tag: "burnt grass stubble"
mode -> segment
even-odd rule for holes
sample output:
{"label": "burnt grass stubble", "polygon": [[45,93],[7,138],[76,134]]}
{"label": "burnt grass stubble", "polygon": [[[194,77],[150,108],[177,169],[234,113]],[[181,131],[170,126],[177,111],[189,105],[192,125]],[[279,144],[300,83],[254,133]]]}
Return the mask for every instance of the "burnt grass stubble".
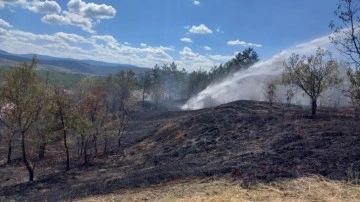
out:
{"label": "burnt grass stubble", "polygon": [[[203,177],[229,175],[244,181],[244,186],[251,186],[256,184],[301,177],[316,174],[335,180],[348,180],[360,171],[360,130],[359,121],[354,118],[350,110],[342,109],[320,108],[317,117],[308,116],[310,112],[308,107],[293,106],[287,107],[278,103],[272,106],[265,102],[245,101],[238,101],[213,108],[191,111],[146,110],[135,115],[134,119],[122,139],[124,145],[121,151],[106,155],[100,155],[92,161],[92,166],[84,167],[78,162],[73,163],[71,170],[63,173],[64,163],[62,160],[51,167],[56,167],[56,172],[46,173],[46,167],[35,173],[38,177],[34,182],[14,183],[5,183],[5,181],[20,175],[15,171],[23,168],[20,160],[13,163],[9,166],[5,165],[0,166],[0,171],[3,175],[0,190],[0,200],[56,201],[63,200],[71,200],[82,197],[108,193],[116,189],[142,187],[163,182],[192,177]],[[16,170],[8,173],[5,178],[3,171],[10,168]]]}

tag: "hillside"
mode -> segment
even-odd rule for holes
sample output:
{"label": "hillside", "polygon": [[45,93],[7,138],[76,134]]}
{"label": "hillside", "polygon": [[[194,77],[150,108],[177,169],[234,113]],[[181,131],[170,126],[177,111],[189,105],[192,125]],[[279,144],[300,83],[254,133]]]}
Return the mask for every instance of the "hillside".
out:
{"label": "hillside", "polygon": [[[360,130],[358,122],[347,109],[320,109],[318,117],[314,118],[309,116],[309,109],[296,106],[286,107],[282,105],[269,106],[268,102],[238,101],[216,107],[194,111],[173,111],[151,108],[138,112],[134,116],[134,120],[123,137],[124,151],[115,151],[109,156],[100,156],[94,161],[92,166],[84,168],[76,163],[68,173],[61,172],[61,165],[54,170],[47,169],[46,162],[40,163],[37,169],[41,171],[41,175],[32,183],[26,183],[26,171],[18,164],[0,166],[1,178],[1,184],[0,199],[5,200],[55,201],[80,199],[86,197],[109,193],[119,189],[136,189],[150,187],[160,183],[169,183],[183,180],[217,178],[223,177],[242,182],[241,186],[245,188],[288,180],[305,179],[309,176],[319,176],[324,179],[342,182],[358,179],[360,168]],[[58,160],[53,162],[59,164],[63,162]],[[53,157],[60,151],[54,152]]]}
{"label": "hillside", "polygon": [[[96,75],[101,76],[110,74],[115,73],[120,70],[134,70],[137,74],[148,70],[148,68],[144,68],[126,64],[119,64],[109,63],[91,60],[79,60],[67,58],[60,58],[42,55],[37,55],[39,62],[39,68],[44,70],[61,71],[59,72],[75,73],[89,75]],[[13,66],[17,65],[22,62],[28,62],[32,60],[33,54],[14,54],[6,52],[7,51],[0,50],[0,66]]]}

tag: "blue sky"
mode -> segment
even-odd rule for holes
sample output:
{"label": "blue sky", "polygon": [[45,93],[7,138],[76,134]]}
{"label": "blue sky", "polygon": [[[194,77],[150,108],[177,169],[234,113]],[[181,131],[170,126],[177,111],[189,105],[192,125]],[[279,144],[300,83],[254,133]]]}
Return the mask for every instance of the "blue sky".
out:
{"label": "blue sky", "polygon": [[236,53],[248,47],[252,47],[259,53],[260,59],[265,60],[285,49],[328,35],[332,31],[327,27],[334,17],[333,12],[336,7],[337,0],[303,0],[299,1],[287,0],[255,0],[251,1],[239,0],[101,0],[94,1],[76,0],[65,1],[15,0],[0,0],[0,49],[15,53],[34,53],[61,57],[81,59],[91,59],[110,62],[130,64],[147,67],[174,61],[180,66],[188,70],[202,69],[207,70],[214,65],[225,62],[233,57]]}

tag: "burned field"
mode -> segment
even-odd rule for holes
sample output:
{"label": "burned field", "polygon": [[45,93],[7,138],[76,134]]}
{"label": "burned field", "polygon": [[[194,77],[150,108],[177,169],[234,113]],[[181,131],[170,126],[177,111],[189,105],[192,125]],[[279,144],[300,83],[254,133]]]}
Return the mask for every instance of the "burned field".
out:
{"label": "burned field", "polygon": [[[84,197],[108,193],[118,189],[129,189],[139,187],[147,187],[155,184],[197,177],[199,178],[228,176],[244,181],[243,186],[251,187],[261,183],[268,183],[316,175],[332,180],[345,181],[356,180],[360,170],[360,126],[349,109],[320,109],[316,117],[308,116],[310,110],[306,107],[292,106],[288,107],[278,104],[271,106],[266,102],[246,101],[238,101],[216,107],[193,111],[173,111],[152,109],[137,112],[122,138],[123,145],[121,149],[111,151],[107,154],[99,154],[93,160],[90,166],[84,167],[78,159],[73,155],[71,168],[68,172],[63,171],[64,159],[59,158],[59,153],[63,152],[58,145],[49,145],[46,158],[38,162],[38,174],[35,181],[30,183],[26,182],[26,171],[21,162],[20,156],[15,150],[15,160],[9,165],[4,164],[0,166],[1,180],[0,200],[56,201],[80,199]],[[6,158],[5,146],[3,144],[0,153],[2,159]]]}

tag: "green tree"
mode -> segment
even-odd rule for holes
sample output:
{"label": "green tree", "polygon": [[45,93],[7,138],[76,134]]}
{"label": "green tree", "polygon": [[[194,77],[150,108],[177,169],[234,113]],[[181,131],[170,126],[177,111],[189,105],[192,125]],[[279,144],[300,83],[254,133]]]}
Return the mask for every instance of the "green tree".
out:
{"label": "green tree", "polygon": [[[8,101],[2,96],[0,96],[0,121],[3,131],[2,129],[2,133],[6,133],[6,139],[8,147],[7,156],[7,164],[10,164],[11,162],[12,150],[12,144],[14,137],[16,133],[15,128],[15,120],[12,120],[13,117],[8,115],[14,107],[14,105],[6,102]],[[4,74],[4,72],[1,72],[1,74]]]}
{"label": "green tree", "polygon": [[78,103],[79,110],[79,114],[84,123],[89,123],[89,125],[83,124],[85,126],[89,126],[86,130],[92,134],[89,135],[81,131],[80,135],[84,157],[84,163],[87,164],[91,156],[96,155],[98,151],[98,140],[103,127],[104,127],[104,122],[107,116],[107,112],[105,91],[103,83],[88,79],[81,83],[81,98]]}
{"label": "green tree", "polygon": [[152,82],[151,74],[150,72],[146,72],[140,77],[139,81],[139,85],[141,90],[142,96],[142,100],[143,106],[145,101],[145,96],[150,93]]}
{"label": "green tree", "polygon": [[66,163],[66,170],[70,170],[70,155],[68,143],[68,133],[73,130],[73,127],[76,127],[73,123],[76,118],[76,110],[73,110],[73,106],[71,102],[71,98],[69,94],[65,93],[67,92],[64,88],[60,87],[54,87],[53,89],[52,100],[51,98],[52,104],[51,113],[52,117],[53,131],[61,133],[63,138],[63,143],[65,151]]}
{"label": "green tree", "polygon": [[152,70],[151,73],[152,81],[151,94],[154,101],[154,102],[158,104],[159,103],[163,100],[164,96],[164,86],[162,80],[162,71],[159,65],[156,64]]}
{"label": "green tree", "polygon": [[209,74],[209,78],[210,77],[212,82],[216,81],[221,80],[234,73],[240,70],[244,70],[248,68],[252,65],[259,61],[259,56],[253,48],[248,48],[243,51],[238,53],[237,53],[235,57],[224,64],[222,64],[218,66],[214,66],[211,70]]}
{"label": "green tree", "polygon": [[108,84],[106,84],[107,86],[105,90],[107,91],[108,95],[107,95],[111,104],[108,104],[112,107],[111,111],[114,112],[122,112],[124,116],[125,115],[126,107],[126,103],[131,96],[132,95],[132,91],[135,87],[136,83],[135,72],[131,70],[127,71],[120,70],[119,72],[118,72],[114,75],[110,75],[107,79]]}
{"label": "green tree", "polygon": [[358,70],[354,70],[350,68],[348,68],[348,70],[347,74],[350,81],[350,88],[345,90],[346,96],[347,96],[351,99],[352,105],[353,105],[356,118],[359,118],[360,110],[360,71]]}
{"label": "green tree", "polygon": [[22,158],[26,168],[27,168],[29,175],[29,180],[33,182],[34,174],[34,168],[29,161],[26,150],[26,144],[25,139],[31,126],[37,121],[38,121],[41,110],[46,103],[44,90],[44,86],[37,82],[36,78],[33,72],[33,69],[36,68],[37,60],[35,56],[30,64],[24,63],[17,67],[13,71],[5,72],[2,76],[2,84],[0,88],[0,92],[5,102],[12,106],[11,110],[6,110],[6,115],[10,120],[14,121],[15,130],[19,131],[21,138],[21,144]]}
{"label": "green tree", "polygon": [[282,83],[286,85],[295,85],[300,89],[310,98],[312,111],[312,115],[315,116],[317,108],[317,101],[320,95],[325,91],[332,86],[337,84],[341,82],[338,76],[338,63],[332,59],[330,52],[324,50],[319,48],[314,55],[300,57],[298,54],[293,54],[284,64],[285,69],[282,75]]}
{"label": "green tree", "polygon": [[233,59],[226,63],[226,66],[232,71],[237,71],[248,67],[259,61],[259,57],[257,53],[255,52],[253,48],[248,48],[243,51],[236,54],[236,55]]}
{"label": "green tree", "polygon": [[199,71],[194,71],[189,74],[188,77],[188,83],[187,89],[188,97],[194,96],[195,95],[201,91],[206,88],[206,87],[209,83],[209,77],[207,72],[206,71],[198,70]]}
{"label": "green tree", "polygon": [[0,110],[1,112],[0,120],[2,128],[2,133],[6,133],[6,139],[8,148],[7,149],[7,164],[10,164],[12,160],[11,161],[12,151],[12,145],[14,138],[16,134],[15,128],[13,124],[14,124],[14,121],[8,120],[9,117],[6,116],[8,108],[10,106],[2,106]]}
{"label": "green tree", "polygon": [[51,119],[51,115],[50,111],[51,107],[51,98],[52,90],[48,83],[48,79],[46,79],[45,83],[41,82],[42,90],[42,96],[43,94],[42,101],[47,104],[43,105],[38,119],[34,124],[32,128],[32,133],[35,134],[34,139],[36,142],[37,148],[38,158],[41,159],[45,158],[45,154],[46,148],[48,144],[54,142],[56,139],[54,135],[51,130]]}

